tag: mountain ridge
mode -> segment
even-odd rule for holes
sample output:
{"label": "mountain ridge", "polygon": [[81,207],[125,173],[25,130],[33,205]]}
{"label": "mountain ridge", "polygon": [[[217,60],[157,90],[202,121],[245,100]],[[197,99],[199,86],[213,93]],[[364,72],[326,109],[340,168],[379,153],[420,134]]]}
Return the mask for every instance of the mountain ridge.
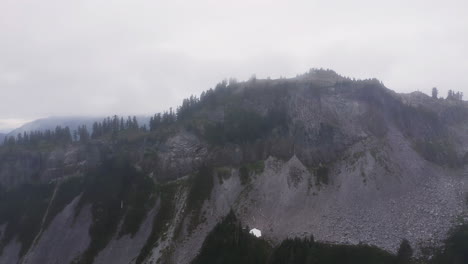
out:
{"label": "mountain ridge", "polygon": [[[330,71],[315,70],[291,79],[265,80],[252,79],[246,82],[223,82],[197,99],[188,100],[178,109],[176,120],[153,117],[152,131],[144,132],[127,129],[93,138],[86,142],[73,142],[48,148],[14,146],[9,150],[6,145],[0,149],[0,185],[14,189],[23,184],[50,184],[58,191],[71,179],[79,179],[72,185],[76,195],[63,200],[52,219],[52,224],[40,232],[35,241],[17,260],[21,263],[51,262],[61,256],[52,246],[61,247],[80,263],[147,263],[157,260],[188,264],[196,257],[207,234],[232,210],[243,224],[260,229],[265,238],[275,245],[290,237],[308,237],[312,234],[318,241],[349,244],[366,243],[395,253],[402,239],[407,239],[420,256],[425,246],[440,246],[456,221],[465,221],[468,209],[465,201],[468,143],[468,107],[467,102],[437,99],[417,94],[397,94],[375,79],[354,81]],[[3,237],[1,260],[15,255],[19,243]],[[60,236],[51,229],[82,233],[80,245],[69,238]],[[117,175],[123,165],[132,177],[96,177],[93,171],[102,171],[101,175]],[[134,191],[146,187],[148,178],[156,186],[139,199]],[[131,218],[137,228],[133,236],[122,229]],[[98,214],[101,203],[107,204],[113,218]],[[109,221],[110,230],[98,225],[97,218]],[[63,226],[76,217],[79,224],[68,229]],[[131,245],[127,255],[122,255],[118,248]],[[8,228],[7,221],[0,221],[0,228]],[[89,181],[104,189],[93,190]],[[96,234],[101,234],[106,240],[96,240]],[[61,238],[60,246],[55,241]]]}
{"label": "mountain ridge", "polygon": [[[93,123],[103,120],[106,117],[102,116],[91,117],[87,116],[51,116],[48,117],[36,119],[10,131],[9,133],[3,133],[7,136],[11,136],[15,137],[17,134],[26,132],[37,131],[52,130],[58,126],[65,127],[69,127],[71,131],[77,130],[78,126],[85,126],[89,129],[91,129]],[[139,115],[137,117],[142,124],[148,123],[149,116]]]}

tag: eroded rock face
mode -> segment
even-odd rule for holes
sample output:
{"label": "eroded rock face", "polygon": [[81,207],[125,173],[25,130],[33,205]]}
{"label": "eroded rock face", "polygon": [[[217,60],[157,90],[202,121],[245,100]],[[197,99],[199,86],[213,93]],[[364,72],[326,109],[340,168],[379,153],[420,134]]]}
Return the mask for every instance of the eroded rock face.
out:
{"label": "eroded rock face", "polygon": [[75,210],[81,196],[78,196],[57,215],[51,222],[45,230],[41,233],[36,242],[20,262],[25,264],[30,263],[69,263],[86,250],[90,242],[90,238],[88,234],[92,219],[89,205],[81,209],[78,215],[75,214]]}
{"label": "eroded rock face", "polygon": [[[286,162],[270,159],[266,163],[265,172],[257,177],[253,183],[251,189],[237,208],[243,219],[249,226],[255,226],[264,231],[262,235],[278,241],[290,237],[314,235],[316,239],[323,241],[354,244],[363,243],[375,245],[395,253],[404,237],[414,245],[426,243],[440,244],[457,218],[467,208],[463,200],[465,179],[452,175],[442,174],[440,170],[415,158],[411,163],[416,163],[411,171],[405,171],[400,174],[389,173],[370,152],[364,151],[363,155],[354,162],[342,161],[330,167],[329,184],[317,183],[316,175],[311,174],[307,168],[295,157]],[[293,184],[289,183],[292,167],[296,173]],[[413,172],[421,175],[421,179],[413,179]],[[399,150],[397,155],[410,155],[413,153],[403,153]],[[378,155],[383,155],[379,150]]]}
{"label": "eroded rock face", "polygon": [[29,150],[7,151],[0,153],[0,185],[5,188],[8,189],[24,184],[34,184],[45,183],[82,172],[86,168],[94,166],[100,162],[101,158],[101,154],[99,149],[99,145],[91,146],[74,146],[70,145],[50,150]]}
{"label": "eroded rock face", "polygon": [[207,146],[200,141],[195,135],[183,131],[171,137],[159,147],[159,151],[158,156],[159,164],[157,169],[161,179],[173,179],[182,177],[194,171],[194,168],[201,166],[207,155]]}
{"label": "eroded rock face", "polygon": [[4,247],[1,255],[0,256],[0,262],[3,263],[18,263],[20,250],[21,250],[21,244],[16,240],[12,240]]}
{"label": "eroded rock face", "polygon": [[116,264],[125,264],[130,263],[135,260],[138,256],[142,248],[151,232],[153,218],[154,218],[158,208],[153,208],[148,214],[142,224],[137,233],[133,237],[129,234],[119,237],[117,233],[115,237],[114,237],[104,250],[99,253],[94,262],[94,263],[99,264],[115,263]]}
{"label": "eroded rock face", "polygon": [[[317,240],[335,243],[356,244],[363,243],[373,245],[395,253],[403,239],[408,239],[418,255],[420,246],[440,246],[457,219],[468,213],[464,198],[467,192],[466,183],[467,179],[448,170],[442,169],[422,159],[402,141],[397,142],[399,135],[390,135],[394,147],[380,145],[379,142],[366,142],[355,145],[346,153],[355,157],[340,161],[329,167],[328,184],[320,182],[315,171],[308,168],[295,156],[286,162],[270,156],[266,161],[264,171],[259,174],[253,174],[250,182],[246,187],[241,184],[237,173],[234,168],[226,179],[214,186],[211,199],[205,203],[203,210],[207,217],[206,221],[200,224],[194,233],[186,235],[182,241],[175,241],[173,260],[179,263],[189,263],[197,253],[201,246],[197,241],[203,240],[208,233],[231,208],[245,225],[262,230],[262,236],[277,243],[287,238],[314,236]],[[403,171],[394,164],[388,164],[390,159],[408,167],[409,171]]]}

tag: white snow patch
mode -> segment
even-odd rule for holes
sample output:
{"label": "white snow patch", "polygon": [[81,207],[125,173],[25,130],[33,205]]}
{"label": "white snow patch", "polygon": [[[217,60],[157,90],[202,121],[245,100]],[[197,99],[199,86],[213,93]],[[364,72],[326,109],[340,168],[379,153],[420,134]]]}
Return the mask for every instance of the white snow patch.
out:
{"label": "white snow patch", "polygon": [[256,237],[261,237],[261,230],[254,228],[252,229],[251,229],[249,233],[255,236]]}

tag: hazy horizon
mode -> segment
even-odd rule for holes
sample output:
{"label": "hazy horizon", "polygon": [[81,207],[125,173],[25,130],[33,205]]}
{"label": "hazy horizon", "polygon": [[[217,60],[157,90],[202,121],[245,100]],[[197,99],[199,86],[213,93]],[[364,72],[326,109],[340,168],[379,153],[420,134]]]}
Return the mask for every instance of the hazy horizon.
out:
{"label": "hazy horizon", "polygon": [[368,0],[352,1],[221,1],[205,0],[196,2],[139,0],[129,2],[121,0],[108,1],[102,0],[71,2],[48,0],[39,2],[26,0],[18,1],[0,1],[0,91],[3,99],[0,105],[0,131],[17,127],[27,121],[50,116],[103,116],[117,114],[151,114],[179,105],[184,98],[215,86],[222,79],[233,77],[244,81],[254,74],[259,78],[293,77],[314,68],[329,68],[341,75],[359,79],[378,78],[389,88],[398,92],[420,91],[429,94],[433,86],[439,87],[439,96],[445,97],[449,89],[468,93],[468,76],[465,72],[468,67],[468,17],[464,14],[468,4],[464,1],[405,1],[377,2]]}

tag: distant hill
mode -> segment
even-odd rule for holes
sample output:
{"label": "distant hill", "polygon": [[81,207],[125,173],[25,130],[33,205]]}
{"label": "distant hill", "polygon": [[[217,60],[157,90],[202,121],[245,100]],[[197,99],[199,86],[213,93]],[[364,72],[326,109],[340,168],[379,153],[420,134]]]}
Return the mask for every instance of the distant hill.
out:
{"label": "distant hill", "polygon": [[7,135],[3,133],[0,133],[0,145],[3,144],[4,137]]}
{"label": "distant hill", "polygon": [[[62,117],[50,117],[38,119],[31,122],[27,123],[22,126],[11,131],[5,136],[15,136],[21,133],[31,131],[42,131],[50,129],[51,130],[55,129],[58,126],[64,127],[68,126],[72,132],[73,131],[76,130],[78,126],[82,125],[86,125],[89,131],[91,132],[92,124],[97,121],[101,121],[105,118],[104,116],[96,117],[83,117],[64,116]],[[149,121],[149,117],[145,116],[137,116],[138,121],[142,124],[147,124]],[[0,134],[0,139],[3,144],[3,138],[5,135]]]}

